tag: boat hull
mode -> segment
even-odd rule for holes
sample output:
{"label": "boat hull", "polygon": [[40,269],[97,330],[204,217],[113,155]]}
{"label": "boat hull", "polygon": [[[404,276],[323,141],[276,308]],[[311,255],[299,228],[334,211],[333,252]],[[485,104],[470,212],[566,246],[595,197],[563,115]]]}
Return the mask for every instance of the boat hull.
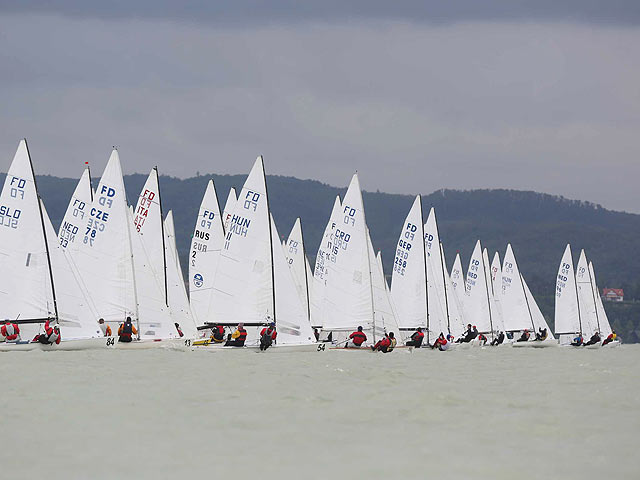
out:
{"label": "boat hull", "polygon": [[101,338],[80,339],[62,340],[59,345],[54,344],[48,345],[31,342],[22,342],[16,343],[10,342],[0,343],[0,351],[32,351],[36,350],[49,351],[67,351],[90,350],[109,348],[113,348],[116,342],[115,337],[103,337]]}
{"label": "boat hull", "polygon": [[163,348],[167,349],[186,350],[192,348],[194,340],[190,338],[174,338],[170,339],[145,339],[129,342],[118,342],[116,338],[115,348],[119,350],[142,350]]}
{"label": "boat hull", "polygon": [[557,347],[558,343],[553,340],[547,340],[543,341],[537,341],[517,342],[513,342],[512,345],[515,348],[550,348]]}
{"label": "boat hull", "polygon": [[325,343],[293,344],[278,344],[270,346],[268,349],[261,351],[258,345],[247,345],[240,347],[225,346],[222,344],[218,344],[204,340],[195,340],[192,345],[193,349],[200,349],[216,353],[233,351],[244,352],[248,351],[262,353],[283,353],[306,352],[323,352],[331,348]]}

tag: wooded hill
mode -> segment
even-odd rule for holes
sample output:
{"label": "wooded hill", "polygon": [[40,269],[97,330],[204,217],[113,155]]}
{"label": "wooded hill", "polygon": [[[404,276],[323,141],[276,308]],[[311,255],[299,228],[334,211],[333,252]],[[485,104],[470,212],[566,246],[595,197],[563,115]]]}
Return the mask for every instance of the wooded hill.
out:
{"label": "wooded hill", "polygon": [[[637,340],[640,333],[640,301],[640,256],[640,215],[611,211],[593,203],[526,191],[502,190],[440,190],[423,197],[425,220],[430,206],[435,208],[441,237],[449,266],[453,263],[456,252],[460,252],[465,271],[477,238],[493,253],[499,251],[502,260],[507,242],[511,243],[521,270],[547,319],[552,323],[556,272],[566,243],[572,243],[575,263],[582,247],[593,262],[599,287],[625,288],[625,305],[605,304],[613,324],[626,341]],[[268,176],[268,187],[271,208],[280,234],[286,238],[296,218],[301,217],[309,259],[312,264],[336,194],[344,195],[346,189],[330,186],[317,181],[280,176]],[[208,180],[214,180],[222,209],[231,186],[240,191],[246,175],[203,175],[186,179],[161,176],[163,211],[173,210],[178,246],[184,268],[200,202]],[[397,240],[405,217],[413,201],[414,196],[369,192],[363,192],[366,215],[375,249],[382,251],[386,274],[390,274]],[[77,180],[50,176],[38,176],[38,186],[55,227],[60,223]],[[147,175],[135,174],[125,177],[128,199],[134,206]]]}

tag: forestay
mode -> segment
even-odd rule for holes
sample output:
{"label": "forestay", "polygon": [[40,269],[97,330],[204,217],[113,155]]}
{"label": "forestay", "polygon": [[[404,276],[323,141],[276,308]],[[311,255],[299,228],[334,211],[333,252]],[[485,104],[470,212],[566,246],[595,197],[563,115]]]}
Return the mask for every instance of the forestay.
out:
{"label": "forestay", "polygon": [[567,245],[560,263],[556,280],[555,311],[554,315],[555,333],[559,335],[564,334],[571,334],[581,332],[582,328],[579,306],[577,300],[577,290],[570,244]]}
{"label": "forestay", "polygon": [[210,179],[201,203],[191,243],[191,248],[189,256],[189,287],[191,307],[196,320],[200,324],[210,321],[213,283],[225,237],[223,224],[214,183]]}
{"label": "forestay", "polygon": [[427,328],[427,290],[426,249],[422,248],[424,235],[423,229],[421,197],[417,195],[405,220],[397,243],[392,274],[391,295],[397,311],[397,322],[402,330],[413,330],[418,327]]}
{"label": "forestay", "polygon": [[82,241],[83,231],[86,224],[89,209],[93,200],[93,192],[89,167],[87,165],[74,191],[59,229],[58,236],[60,245],[66,250],[72,252],[78,247],[78,243]]}

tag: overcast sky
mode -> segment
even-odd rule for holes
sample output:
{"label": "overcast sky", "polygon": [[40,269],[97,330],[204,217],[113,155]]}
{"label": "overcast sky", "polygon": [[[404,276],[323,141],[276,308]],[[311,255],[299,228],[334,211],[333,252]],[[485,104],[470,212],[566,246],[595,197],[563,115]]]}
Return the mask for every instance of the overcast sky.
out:
{"label": "overcast sky", "polygon": [[78,178],[85,160],[99,176],[113,145],[118,145],[126,173],[145,172],[157,164],[161,173],[184,177],[199,173],[246,173],[259,153],[265,155],[267,173],[314,179],[344,187],[357,169],[364,189],[403,193],[427,193],[440,188],[509,188],[535,190],[600,203],[609,208],[640,213],[640,2],[604,1],[378,1],[266,2],[260,1],[172,2],[151,0],[142,2],[46,2],[42,1],[0,2],[0,169],[6,170],[20,138],[27,136],[37,172]]}

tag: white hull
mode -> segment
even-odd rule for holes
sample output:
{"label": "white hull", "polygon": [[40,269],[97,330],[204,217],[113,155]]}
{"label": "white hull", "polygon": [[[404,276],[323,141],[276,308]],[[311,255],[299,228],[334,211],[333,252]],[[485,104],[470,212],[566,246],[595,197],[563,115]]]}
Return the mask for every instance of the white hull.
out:
{"label": "white hull", "polygon": [[169,349],[188,349],[192,347],[193,339],[189,338],[156,339],[147,339],[135,340],[131,342],[118,342],[116,337],[115,346],[116,349],[127,350],[141,350],[162,348]]}
{"label": "white hull", "polygon": [[49,351],[66,351],[89,350],[108,348],[112,348],[116,341],[115,337],[103,337],[101,338],[80,339],[72,340],[62,340],[59,345],[54,344],[48,345],[28,342],[14,343],[8,342],[0,343],[0,351],[32,351],[36,350]]}
{"label": "white hull", "polygon": [[515,348],[542,348],[557,347],[558,343],[554,340],[536,341],[531,340],[526,342],[513,342],[512,346]]}
{"label": "white hull", "polygon": [[325,343],[293,344],[278,344],[270,346],[268,349],[261,351],[258,345],[247,345],[240,347],[225,346],[222,344],[209,343],[204,345],[193,345],[193,349],[201,349],[215,353],[232,351],[245,352],[249,351],[261,353],[282,353],[305,352],[323,352],[330,349],[329,344]]}
{"label": "white hull", "polygon": [[602,348],[612,348],[619,347],[621,344],[619,340],[615,340],[605,345],[602,345]]}

